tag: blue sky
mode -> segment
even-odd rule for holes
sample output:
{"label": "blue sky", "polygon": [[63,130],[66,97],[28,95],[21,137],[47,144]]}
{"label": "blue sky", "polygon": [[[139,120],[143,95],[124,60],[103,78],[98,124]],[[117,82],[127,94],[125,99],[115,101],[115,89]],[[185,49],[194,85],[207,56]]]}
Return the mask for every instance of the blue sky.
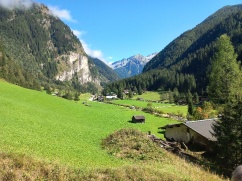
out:
{"label": "blue sky", "polygon": [[216,11],[221,8],[227,5],[241,4],[241,0],[34,0],[37,2],[45,4],[72,29],[82,42],[87,53],[91,55],[99,58],[106,62],[112,62],[127,58],[136,54],[141,54],[146,56],[152,53],[160,51],[174,39],[184,32],[194,27]]}

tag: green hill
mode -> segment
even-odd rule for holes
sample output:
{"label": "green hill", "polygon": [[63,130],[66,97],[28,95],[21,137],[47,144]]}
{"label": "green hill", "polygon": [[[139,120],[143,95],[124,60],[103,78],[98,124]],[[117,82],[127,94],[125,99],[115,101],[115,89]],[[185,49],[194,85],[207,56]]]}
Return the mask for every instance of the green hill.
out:
{"label": "green hill", "polygon": [[[0,148],[0,174],[6,178],[19,178],[23,172],[26,178],[37,178],[39,172],[43,175],[38,178],[47,178],[51,179],[59,177],[64,178],[75,178],[103,180],[103,176],[110,179],[115,178],[126,179],[132,177],[137,178],[142,175],[143,178],[167,178],[164,180],[196,180],[199,178],[208,178],[211,180],[221,180],[216,176],[211,174],[196,166],[191,165],[180,159],[167,153],[163,150],[168,156],[162,161],[148,161],[144,162],[140,161],[121,159],[111,155],[101,146],[102,140],[112,133],[122,128],[134,128],[145,133],[150,131],[158,136],[162,137],[158,132],[158,127],[170,123],[175,122],[168,119],[158,117],[140,112],[117,106],[95,102],[88,102],[88,104],[83,104],[80,102],[69,101],[58,97],[49,95],[44,92],[40,92],[22,88],[0,80]],[[134,114],[144,114],[146,117],[146,124],[133,124],[129,122]],[[128,171],[133,170],[133,173]]]}

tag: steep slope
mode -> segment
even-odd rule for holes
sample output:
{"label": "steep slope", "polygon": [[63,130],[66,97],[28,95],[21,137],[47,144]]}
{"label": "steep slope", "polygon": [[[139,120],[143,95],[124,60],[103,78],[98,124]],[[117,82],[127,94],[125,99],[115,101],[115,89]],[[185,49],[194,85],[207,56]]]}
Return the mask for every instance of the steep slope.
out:
{"label": "steep slope", "polygon": [[[177,38],[170,43],[151,60],[144,68],[144,72],[148,71],[152,69],[159,68],[169,67],[187,57],[189,53],[192,53],[200,48],[203,48],[210,43],[218,38],[223,33],[231,34],[234,28],[239,29],[241,28],[239,22],[239,17],[236,19],[232,18],[238,16],[238,14],[242,9],[242,5],[237,5],[235,6],[227,6],[219,10],[205,20],[194,28],[182,34]],[[227,18],[231,18],[237,22],[232,22]],[[225,24],[226,21],[230,24]]]}
{"label": "steep slope", "polygon": [[111,66],[118,75],[122,78],[127,78],[142,73],[142,71],[147,62],[149,62],[156,54],[157,53],[152,53],[154,54],[149,55],[145,57],[145,56],[139,54],[137,55],[132,56],[128,58],[123,59],[119,61],[117,61],[111,64]]}
{"label": "steep slope", "polygon": [[4,47],[7,56],[11,57],[14,61],[24,69],[32,74],[37,78],[39,82],[44,82],[72,81],[74,75],[78,75],[78,80],[81,85],[90,82],[99,85],[100,81],[94,64],[85,53],[81,43],[68,26],[63,23],[59,18],[53,16],[46,6],[38,4],[33,4],[33,6],[29,8],[17,8],[10,10],[0,7],[0,39]]}
{"label": "steep slope", "polygon": [[108,89],[114,90],[118,88],[120,84],[125,85],[128,87],[132,86],[135,87],[141,87],[142,89],[155,90],[159,89],[166,90],[172,90],[177,88],[179,92],[186,92],[189,90],[193,92],[197,92],[200,94],[206,94],[206,90],[208,83],[208,76],[211,59],[214,54],[215,41],[223,34],[227,34],[231,39],[233,45],[238,56],[238,60],[242,60],[242,5],[235,6],[227,6],[219,10],[193,29],[184,33],[173,41],[153,58],[150,62],[147,63],[143,70],[143,74],[110,85]]}
{"label": "steep slope", "polygon": [[108,82],[111,82],[116,81],[120,79],[118,75],[114,72],[114,70],[107,65],[102,61],[96,58],[92,58],[94,65],[95,63],[95,67],[96,67],[99,74],[99,77],[101,81],[101,84]]}

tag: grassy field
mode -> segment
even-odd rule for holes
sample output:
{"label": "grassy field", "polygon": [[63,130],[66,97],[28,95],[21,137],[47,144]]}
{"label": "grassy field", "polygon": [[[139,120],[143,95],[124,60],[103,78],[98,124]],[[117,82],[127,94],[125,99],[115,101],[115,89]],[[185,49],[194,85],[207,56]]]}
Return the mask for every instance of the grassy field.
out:
{"label": "grassy field", "polygon": [[[184,117],[185,116],[187,115],[187,106],[181,106],[173,104],[160,103],[152,102],[152,107],[158,110],[161,110],[165,113],[173,113],[175,114],[182,113]],[[114,102],[116,104],[120,104],[132,106],[135,106],[143,108],[147,107],[148,102],[144,101],[132,100],[115,100],[111,102]]]}
{"label": "grassy field", "polygon": [[[136,128],[144,132],[150,131],[160,137],[164,136],[158,133],[158,127],[175,122],[168,119],[156,117],[139,111],[135,111],[117,106],[94,102],[88,102],[91,106],[86,106],[80,102],[69,101],[61,98],[48,95],[43,92],[38,92],[21,88],[4,82],[0,82],[0,103],[0,148],[5,151],[30,154],[42,159],[53,160],[66,164],[85,168],[99,166],[97,167],[118,165],[122,163],[110,157],[100,148],[101,140],[114,131],[118,129],[129,127]],[[129,122],[132,116],[143,114],[146,116],[146,124],[133,124]]]}
{"label": "grassy field", "polygon": [[[199,167],[191,164],[169,153],[167,157],[162,161],[140,162],[118,158],[109,154],[106,150],[101,147],[102,140],[112,133],[123,128],[134,128],[146,133],[150,131],[160,137],[163,137],[158,131],[157,127],[176,122],[168,119],[156,117],[152,115],[122,107],[109,104],[88,101],[88,106],[80,102],[70,101],[41,92],[25,89],[5,82],[0,79],[0,179],[5,180],[20,180],[23,178],[30,180],[118,180],[129,180],[133,178],[135,180],[161,180],[158,178],[164,178],[164,180],[205,180],[207,179],[216,181],[223,179],[206,171]],[[131,116],[142,114],[146,116],[146,124],[130,124]],[[82,101],[90,96],[88,94],[80,96]]]}
{"label": "grassy field", "polygon": [[145,100],[159,101],[160,100],[160,96],[161,96],[159,92],[155,92],[147,91],[141,95],[136,95],[131,99],[143,98]]}

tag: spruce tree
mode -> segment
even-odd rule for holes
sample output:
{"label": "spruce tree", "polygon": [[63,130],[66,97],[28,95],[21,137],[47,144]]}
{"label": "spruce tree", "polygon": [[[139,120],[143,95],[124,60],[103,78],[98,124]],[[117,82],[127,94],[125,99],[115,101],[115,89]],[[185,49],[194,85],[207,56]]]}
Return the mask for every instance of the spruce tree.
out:
{"label": "spruce tree", "polygon": [[224,166],[220,168],[224,168],[223,172],[228,173],[226,172],[231,173],[231,170],[236,167],[236,165],[242,164],[242,100],[237,100],[239,101],[232,101],[227,103],[225,107],[221,118],[213,127],[214,131],[214,135],[217,139],[215,150],[218,164],[222,166]]}
{"label": "spruce tree", "polygon": [[209,78],[209,84],[207,89],[209,97],[214,103],[219,104],[223,104],[227,103],[230,99],[234,98],[241,90],[241,72],[239,64],[236,60],[237,56],[234,51],[234,48],[231,42],[229,37],[227,35],[223,35],[216,41],[215,51],[214,56],[213,54]]}
{"label": "spruce tree", "polygon": [[193,104],[192,95],[190,91],[189,91],[187,95],[188,110],[188,113],[191,117],[193,114],[193,110],[194,108]]}

